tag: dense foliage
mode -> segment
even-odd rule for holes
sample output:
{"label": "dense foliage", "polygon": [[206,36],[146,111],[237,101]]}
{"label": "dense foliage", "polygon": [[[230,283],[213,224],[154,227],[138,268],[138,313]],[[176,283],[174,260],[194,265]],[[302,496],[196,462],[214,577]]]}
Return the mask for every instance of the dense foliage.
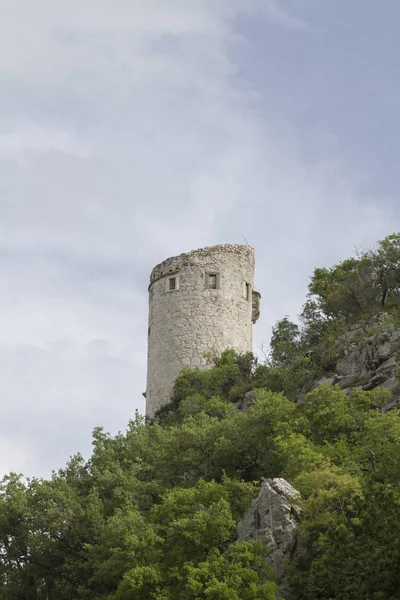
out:
{"label": "dense foliage", "polygon": [[[300,327],[283,318],[274,329],[270,360],[261,365],[250,355],[240,356],[226,350],[210,370],[186,370],[177,379],[171,404],[163,409],[151,424],[137,416],[125,433],[112,437],[99,428],[94,432],[92,457],[87,461],[78,455],[48,480],[38,479],[26,480],[14,474],[4,477],[0,485],[0,600],[92,600],[272,600],[277,596],[273,573],[263,560],[267,550],[261,543],[236,541],[236,525],[265,477],[284,477],[302,493],[304,513],[299,537],[303,551],[290,567],[291,600],[393,600],[400,597],[400,419],[396,411],[381,414],[390,392],[379,388],[370,392],[356,390],[349,396],[337,388],[324,385],[308,394],[304,403],[295,402],[299,389],[303,389],[314,370],[330,368],[328,358],[317,355],[344,322],[354,323],[355,314],[365,319],[365,303],[374,311],[396,301],[400,288],[399,271],[400,238],[396,234],[380,244],[377,250],[329,269],[316,270]],[[247,410],[238,411],[236,404],[251,389],[253,401]],[[372,277],[364,288],[359,278]]]}

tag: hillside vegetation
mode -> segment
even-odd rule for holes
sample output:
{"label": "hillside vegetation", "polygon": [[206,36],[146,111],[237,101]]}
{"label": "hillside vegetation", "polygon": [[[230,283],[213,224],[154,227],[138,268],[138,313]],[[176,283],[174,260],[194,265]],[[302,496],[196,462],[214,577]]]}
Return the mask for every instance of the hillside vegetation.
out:
{"label": "hillside vegetation", "polygon": [[[187,369],[177,378],[171,402],[149,423],[137,415],[125,432],[112,437],[99,428],[93,433],[93,454],[87,462],[79,454],[49,480],[35,479],[27,481],[13,473],[3,478],[0,488],[0,599],[47,600],[273,600],[278,592],[271,569],[263,561],[268,550],[259,542],[237,542],[236,527],[264,478],[283,477],[302,493],[303,515],[298,537],[303,551],[289,565],[290,600],[389,600],[400,599],[400,420],[397,410],[383,411],[391,392],[385,388],[344,390],[325,384],[307,393],[315,380],[331,373],[346,348],[346,333],[359,323],[373,323],[375,328],[399,328],[400,272],[400,234],[394,234],[373,248],[328,269],[316,269],[311,279],[308,296],[297,325],[285,317],[274,326],[270,354],[263,364],[250,355],[239,356],[229,349],[214,359],[208,370]],[[247,407],[240,405],[246,393]]]}

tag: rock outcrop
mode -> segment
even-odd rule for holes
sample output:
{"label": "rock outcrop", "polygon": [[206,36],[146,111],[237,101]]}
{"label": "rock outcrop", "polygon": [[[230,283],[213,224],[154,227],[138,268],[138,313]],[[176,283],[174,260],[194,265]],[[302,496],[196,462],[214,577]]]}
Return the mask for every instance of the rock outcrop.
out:
{"label": "rock outcrop", "polygon": [[282,593],[284,593],[285,583],[285,561],[295,553],[297,544],[297,533],[301,512],[299,505],[300,493],[282,478],[266,479],[262,485],[258,497],[253,500],[243,519],[238,525],[238,539],[242,541],[257,540],[267,544],[271,552],[265,559],[274,569],[275,577]]}
{"label": "rock outcrop", "polygon": [[397,355],[400,348],[400,331],[387,328],[375,334],[362,339],[358,344],[353,343],[345,347],[345,356],[336,364],[336,381],[342,389],[356,386],[366,390],[372,389],[379,386],[394,390],[399,384],[398,374],[399,364]]}
{"label": "rock outcrop", "polygon": [[247,411],[254,401],[253,393],[250,391],[244,395],[244,397],[237,403],[236,407],[239,412]]}
{"label": "rock outcrop", "polygon": [[[387,388],[392,391],[392,400],[384,407],[385,411],[400,405],[400,382],[399,378],[400,366],[400,330],[390,326],[384,327],[377,332],[368,335],[368,330],[363,330],[359,324],[345,335],[344,355],[336,364],[335,371],[331,376],[320,379],[313,383],[312,390],[323,384],[339,385],[340,388],[349,393],[355,388],[366,390],[371,390],[377,387]],[[300,401],[305,398],[305,394],[301,394]],[[360,335],[364,337],[357,342]]]}

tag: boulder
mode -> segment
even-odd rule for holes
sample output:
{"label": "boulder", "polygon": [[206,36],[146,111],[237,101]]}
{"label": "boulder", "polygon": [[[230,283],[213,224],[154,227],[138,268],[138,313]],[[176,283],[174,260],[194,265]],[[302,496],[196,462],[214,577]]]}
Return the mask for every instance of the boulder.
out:
{"label": "boulder", "polygon": [[270,550],[266,560],[274,569],[275,577],[282,593],[285,587],[285,561],[295,553],[297,544],[297,532],[301,515],[301,508],[299,507],[300,493],[281,477],[264,481],[258,496],[252,501],[251,505],[238,525],[238,539],[242,541],[257,540],[267,544]]}

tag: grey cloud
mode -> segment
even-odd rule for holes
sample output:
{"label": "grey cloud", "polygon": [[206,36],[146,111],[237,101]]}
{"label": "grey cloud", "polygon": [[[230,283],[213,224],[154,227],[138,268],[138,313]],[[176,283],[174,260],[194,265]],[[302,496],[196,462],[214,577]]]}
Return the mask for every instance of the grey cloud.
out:
{"label": "grey cloud", "polygon": [[[309,274],[315,266],[345,257],[353,244],[367,245],[400,225],[386,199],[360,192],[358,169],[342,157],[340,142],[324,130],[313,134],[311,154],[309,131],[296,125],[283,91],[279,109],[271,90],[262,87],[263,72],[252,78],[241,53],[251,51],[251,28],[245,31],[242,22],[265,25],[280,39],[281,25],[274,30],[276,2],[206,0],[195,3],[179,0],[146,2],[119,0],[55,3],[48,0],[5,0],[6,16],[0,23],[0,214],[0,423],[1,469],[24,470],[26,474],[45,473],[62,465],[70,453],[90,451],[90,431],[96,424],[114,432],[124,428],[137,407],[143,412],[146,353],[148,275],[153,265],[167,256],[218,242],[243,242],[245,237],[257,249],[257,283],[263,297],[262,316],[256,327],[256,347],[267,343],[271,324],[284,313],[295,315],[303,300]],[[280,21],[290,27],[298,25],[301,4],[280,4]],[[310,35],[301,26],[296,35]],[[256,65],[258,54],[250,55]]]}

